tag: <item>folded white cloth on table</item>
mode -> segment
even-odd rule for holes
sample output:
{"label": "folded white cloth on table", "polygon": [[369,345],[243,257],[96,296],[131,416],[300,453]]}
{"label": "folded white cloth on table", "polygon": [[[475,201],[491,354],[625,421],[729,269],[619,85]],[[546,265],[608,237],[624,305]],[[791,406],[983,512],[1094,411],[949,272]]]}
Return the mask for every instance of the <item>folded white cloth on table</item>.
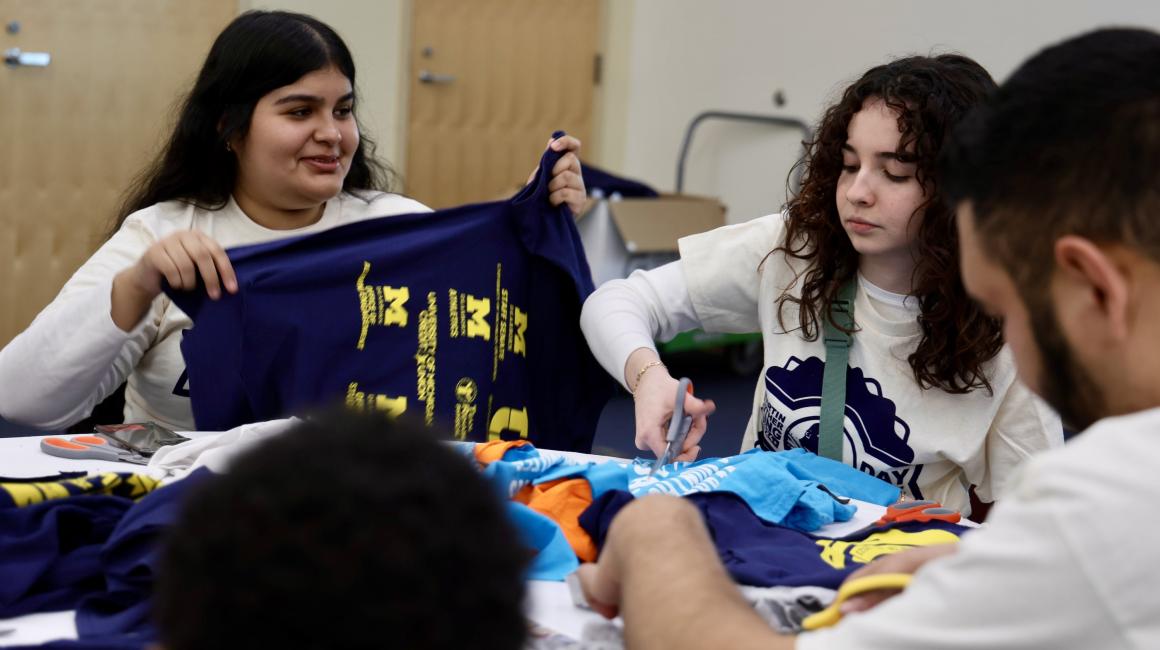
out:
{"label": "folded white cloth on table", "polygon": [[243,425],[224,432],[219,435],[204,436],[181,444],[164,447],[156,452],[149,461],[148,469],[165,472],[166,482],[183,478],[194,470],[204,466],[215,472],[226,472],[233,459],[262,441],[285,432],[298,422],[300,418],[288,418]]}

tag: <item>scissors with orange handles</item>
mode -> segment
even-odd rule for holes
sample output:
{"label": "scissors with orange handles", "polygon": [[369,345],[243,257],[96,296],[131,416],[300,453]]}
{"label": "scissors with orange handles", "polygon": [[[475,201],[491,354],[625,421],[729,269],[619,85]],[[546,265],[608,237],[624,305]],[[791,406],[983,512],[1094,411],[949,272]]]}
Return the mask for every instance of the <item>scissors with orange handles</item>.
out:
{"label": "scissors with orange handles", "polygon": [[41,451],[52,456],[70,459],[79,459],[117,461],[143,465],[148,464],[149,460],[131,451],[116,447],[107,440],[95,435],[79,435],[70,437],[63,437],[53,436],[42,439],[40,443]]}
{"label": "scissors with orange handles", "polygon": [[896,523],[912,522],[927,523],[933,521],[941,521],[951,523],[958,523],[962,516],[958,511],[944,507],[938,502],[926,500],[910,500],[906,501],[899,501],[888,506],[885,514],[874,523],[879,526]]}

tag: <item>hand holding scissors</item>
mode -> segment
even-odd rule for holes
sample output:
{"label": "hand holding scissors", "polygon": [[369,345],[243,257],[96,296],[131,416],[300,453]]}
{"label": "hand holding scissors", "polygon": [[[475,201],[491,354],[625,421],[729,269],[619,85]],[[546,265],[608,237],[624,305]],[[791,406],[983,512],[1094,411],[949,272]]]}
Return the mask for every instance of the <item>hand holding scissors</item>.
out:
{"label": "hand holding scissors", "polygon": [[[638,450],[650,451],[657,457],[662,455],[667,445],[667,431],[671,423],[674,404],[674,394],[678,387],[678,380],[671,375],[652,350],[641,348],[632,353],[626,363],[625,381],[634,397],[635,445]],[[715,403],[709,399],[701,399],[690,393],[685,393],[683,405],[684,414],[692,416],[692,424],[683,447],[677,450],[676,461],[695,461],[700,451],[699,442],[706,433],[708,417],[715,411]]]}
{"label": "hand holding scissors", "polygon": [[685,413],[685,396],[694,392],[691,380],[687,378],[681,378],[678,383],[673,411],[669,424],[666,436],[666,446],[664,452],[658,457],[648,475],[653,476],[661,467],[672,463],[682,450],[692,425],[693,417]]}

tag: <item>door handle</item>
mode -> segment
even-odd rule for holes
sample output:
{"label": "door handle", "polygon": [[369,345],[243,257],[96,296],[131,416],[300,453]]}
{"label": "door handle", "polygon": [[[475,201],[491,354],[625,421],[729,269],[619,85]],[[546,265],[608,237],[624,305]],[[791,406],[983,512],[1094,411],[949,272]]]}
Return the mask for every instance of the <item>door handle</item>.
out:
{"label": "door handle", "polygon": [[23,52],[18,48],[11,48],[4,51],[4,60],[7,65],[14,66],[43,67],[47,67],[51,61],[51,55],[46,52]]}
{"label": "door handle", "polygon": [[425,69],[419,71],[418,75],[418,79],[421,83],[428,84],[449,84],[455,82],[455,76],[447,74],[437,74]]}

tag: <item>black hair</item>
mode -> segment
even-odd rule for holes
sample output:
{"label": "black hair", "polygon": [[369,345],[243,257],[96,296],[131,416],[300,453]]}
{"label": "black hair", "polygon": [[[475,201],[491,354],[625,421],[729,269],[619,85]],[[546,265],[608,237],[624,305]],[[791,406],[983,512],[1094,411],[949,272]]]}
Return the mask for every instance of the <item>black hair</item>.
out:
{"label": "black hair", "polygon": [[162,644],[170,650],[236,647],[307,648],[472,648],[518,650],[528,633],[521,605],[525,594],[524,571],[530,557],[506,516],[501,497],[463,455],[438,441],[422,425],[402,420],[392,422],[380,415],[337,411],[303,423],[238,458],[227,474],[204,481],[189,492],[178,521],[165,538],[153,608]]}
{"label": "black hair", "polygon": [[[156,160],[142,173],[128,191],[112,229],[114,233],[129,214],[163,201],[182,200],[204,209],[218,209],[225,205],[237,183],[237,160],[225,144],[247,133],[255,105],[263,96],[276,89],[293,83],[308,73],[334,66],[355,85],[355,67],[349,49],[333,29],[309,15],[280,11],[249,11],[235,18],[215,40],[193,86],[180,108],[172,133]],[[391,171],[374,157],[374,142],[363,133],[343,185],[344,190],[388,190]]]}
{"label": "black hair", "polygon": [[1026,62],[957,128],[939,163],[946,196],[951,205],[970,201],[981,244],[1010,273],[1028,306],[1033,308],[1046,293],[1054,265],[1054,243],[1061,235],[1074,234],[1102,244],[1122,242],[1160,261],[1160,34],[1145,29],[1111,28],[1089,32],[1044,49]]}

